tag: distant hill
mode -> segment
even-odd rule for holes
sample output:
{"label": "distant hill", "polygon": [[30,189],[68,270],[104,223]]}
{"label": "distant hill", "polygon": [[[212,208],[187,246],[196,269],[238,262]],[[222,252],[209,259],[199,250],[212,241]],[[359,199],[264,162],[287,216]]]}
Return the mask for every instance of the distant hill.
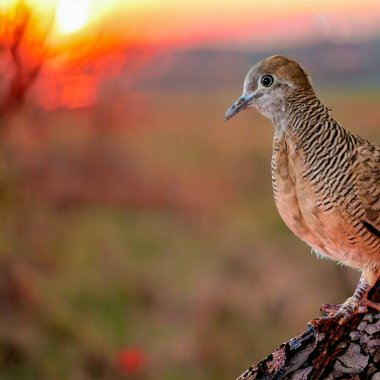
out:
{"label": "distant hill", "polygon": [[252,65],[267,56],[275,54],[284,54],[297,60],[309,71],[318,87],[361,87],[380,88],[380,38],[368,41],[349,43],[337,43],[327,42],[301,47],[294,47],[257,52],[241,51],[233,51],[210,49],[178,50],[157,54],[154,59],[146,63],[135,78],[132,84],[133,88],[148,89],[162,89],[188,91],[204,91],[230,89],[235,89],[242,85],[243,77]]}

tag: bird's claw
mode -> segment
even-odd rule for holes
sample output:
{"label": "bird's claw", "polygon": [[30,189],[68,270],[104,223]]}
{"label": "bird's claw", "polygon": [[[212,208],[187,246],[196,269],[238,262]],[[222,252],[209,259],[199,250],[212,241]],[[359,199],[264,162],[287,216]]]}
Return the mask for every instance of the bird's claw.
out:
{"label": "bird's claw", "polygon": [[364,312],[367,312],[369,307],[377,311],[378,312],[380,312],[380,304],[367,299],[363,299],[360,305],[359,309],[362,308],[366,309],[365,310]]}
{"label": "bird's claw", "polygon": [[324,304],[320,306],[320,310],[324,315],[325,316],[336,314],[341,306],[343,306],[340,304]]}
{"label": "bird's claw", "polygon": [[344,325],[350,321],[355,315],[369,312],[368,311],[368,307],[372,307],[380,312],[380,305],[371,301],[364,299],[359,302],[351,296],[342,304],[325,304],[320,307],[320,311],[325,315],[321,317],[309,321],[309,325],[310,325],[317,331],[327,324],[337,323],[340,325]]}

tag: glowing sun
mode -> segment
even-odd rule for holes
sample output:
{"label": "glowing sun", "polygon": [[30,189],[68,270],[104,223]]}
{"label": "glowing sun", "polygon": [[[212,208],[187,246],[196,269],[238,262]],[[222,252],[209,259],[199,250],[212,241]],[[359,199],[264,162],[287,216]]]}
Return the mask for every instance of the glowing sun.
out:
{"label": "glowing sun", "polygon": [[56,13],[57,23],[58,28],[62,34],[67,34],[72,33],[82,28],[88,22],[89,16],[90,0],[59,0]]}

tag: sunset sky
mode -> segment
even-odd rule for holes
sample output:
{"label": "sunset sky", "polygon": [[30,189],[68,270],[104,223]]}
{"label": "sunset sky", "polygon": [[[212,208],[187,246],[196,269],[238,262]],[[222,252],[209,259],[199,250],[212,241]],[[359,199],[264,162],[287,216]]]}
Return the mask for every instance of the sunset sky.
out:
{"label": "sunset sky", "polygon": [[[379,33],[380,3],[376,0],[365,0],[358,2],[354,0],[319,0],[294,0],[290,1],[274,0],[261,1],[255,0],[226,1],[214,0],[205,1],[201,0],[87,0],[26,0],[39,12],[41,19],[46,19],[47,12],[56,6],[55,38],[59,39],[97,29],[102,30],[135,42],[149,43],[155,46],[177,46],[184,47],[204,45],[214,45],[234,47],[246,47],[259,49],[268,45],[280,43],[302,43],[320,39],[356,40]],[[10,4],[17,0],[0,0],[0,10]]]}
{"label": "sunset sky", "polygon": [[[50,93],[43,100],[45,109],[54,109],[57,105],[82,107],[93,103],[100,77],[109,77],[120,71],[124,64],[132,66],[134,50],[138,56],[136,68],[156,51],[168,51],[172,48],[188,49],[202,47],[209,47],[222,49],[258,51],[297,45],[306,45],[321,41],[353,42],[380,35],[380,2],[376,0],[363,0],[359,2],[352,0],[294,0],[290,1],[276,0],[249,0],[231,1],[209,0],[25,0],[32,17],[23,46],[26,65],[41,58],[46,62],[34,90],[40,94]],[[11,44],[13,35],[10,31],[22,20],[22,12],[16,4],[23,4],[18,0],[0,0],[0,42]],[[72,91],[74,83],[76,91]]]}
{"label": "sunset sky", "polygon": [[[259,1],[255,0],[224,1],[212,0],[205,2],[201,0],[186,1],[182,0],[144,0],[135,5],[132,1],[130,6],[125,5],[123,15],[125,25],[138,38],[142,38],[155,43],[172,43],[176,45],[221,44],[227,42],[235,44],[255,43],[259,48],[266,44],[292,41],[301,42],[306,40],[322,38],[335,39],[354,39],[366,37],[379,31],[380,2],[371,0],[358,2],[354,0],[340,1],[321,0],[321,1],[301,0],[283,1],[279,0]],[[114,0],[115,8],[123,2]]]}

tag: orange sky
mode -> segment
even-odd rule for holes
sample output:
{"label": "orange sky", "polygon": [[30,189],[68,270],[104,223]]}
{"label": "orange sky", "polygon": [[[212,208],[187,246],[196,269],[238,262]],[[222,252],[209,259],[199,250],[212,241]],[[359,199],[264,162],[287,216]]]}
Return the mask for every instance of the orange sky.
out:
{"label": "orange sky", "polygon": [[224,1],[218,0],[141,0],[137,1],[109,0],[93,0],[94,4],[108,2],[112,7],[119,20],[112,26],[118,31],[136,39],[145,40],[155,44],[166,44],[185,45],[214,43],[221,44],[228,42],[238,45],[248,42],[259,47],[267,44],[292,41],[301,42],[306,39],[328,38],[347,39],[364,38],[379,31],[380,5],[379,0],[364,0],[359,2],[354,0],[294,0],[290,1],[276,0],[259,1],[255,0]]}
{"label": "orange sky", "polygon": [[[380,34],[380,0],[289,0],[235,0],[231,1],[211,0],[23,0],[32,10],[39,28],[43,30],[46,25],[51,25],[48,43],[52,59],[45,65],[37,89],[39,93],[50,95],[43,98],[45,109],[54,109],[57,105],[82,107],[93,103],[99,79],[117,72],[128,60],[135,44],[141,61],[152,51],[162,48],[178,47],[217,46],[222,48],[259,50],[263,48],[272,49],[280,44],[306,44],[319,40],[337,40],[350,41]],[[0,14],[6,14],[7,7],[11,7],[19,0],[0,0]],[[5,24],[0,22],[0,35],[6,31]],[[53,24],[49,24],[55,9],[56,15]],[[32,37],[30,44],[32,51],[34,42]],[[62,73],[63,65],[66,71]],[[129,53],[125,54],[126,47]]]}
{"label": "orange sky", "polygon": [[[84,7],[87,15],[86,27],[81,29],[90,33],[97,29],[137,42],[147,42],[154,45],[175,45],[184,46],[204,44],[228,44],[232,46],[245,45],[260,48],[268,44],[288,42],[301,42],[320,38],[335,39],[347,39],[364,38],[380,31],[380,0],[293,0],[289,1],[279,0],[231,0],[227,1],[217,0],[70,0],[24,0],[41,14],[41,19],[46,19],[46,12],[62,2],[66,9],[73,10],[65,19],[76,17]],[[70,38],[70,33],[64,35],[56,23],[53,39],[60,41],[65,38]],[[0,9],[5,6],[18,0],[0,0]],[[73,34],[81,34],[76,30]]]}

